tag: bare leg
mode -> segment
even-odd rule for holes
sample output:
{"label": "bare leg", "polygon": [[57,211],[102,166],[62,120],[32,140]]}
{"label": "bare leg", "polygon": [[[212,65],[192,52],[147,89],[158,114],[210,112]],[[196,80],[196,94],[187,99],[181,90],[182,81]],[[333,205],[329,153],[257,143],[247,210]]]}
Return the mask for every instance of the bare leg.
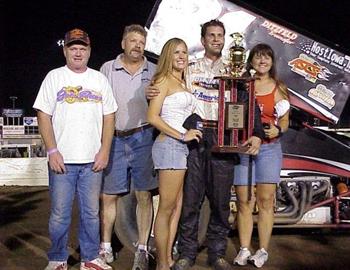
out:
{"label": "bare leg", "polygon": [[152,215],[153,211],[152,202],[152,197],[150,192],[148,191],[136,191],[135,193],[137,201],[136,216],[137,220],[138,234],[139,235],[138,242],[141,245],[147,245],[150,232],[152,224]]}
{"label": "bare leg", "polygon": [[168,252],[167,250],[168,256],[168,260],[169,266],[173,265],[174,263],[172,256],[172,251],[177,231],[178,227],[178,223],[180,218],[182,206],[183,194],[183,187],[182,185],[176,200],[176,207],[173,212],[171,218],[169,235],[169,239]]}
{"label": "bare leg", "polygon": [[113,231],[115,221],[116,217],[116,212],[117,200],[118,196],[114,195],[102,194],[101,197],[101,205],[100,209],[101,223],[101,238],[102,242],[111,242],[111,239]]}
{"label": "bare leg", "polygon": [[239,238],[241,247],[249,248],[250,246],[251,239],[253,228],[253,219],[252,215],[253,209],[255,202],[255,197],[253,196],[249,202],[248,199],[248,186],[235,186],[235,189],[237,196],[238,205],[237,222]]}
{"label": "bare leg", "polygon": [[170,244],[170,230],[172,219],[172,215],[174,212],[177,204],[177,200],[182,189],[185,170],[159,170],[159,205],[155,223],[155,239],[157,250],[157,270],[169,270],[168,253],[168,248]]}
{"label": "bare leg", "polygon": [[271,236],[274,220],[274,203],[276,187],[276,184],[257,184],[257,204],[259,209],[258,222],[259,243],[259,247],[267,250]]}

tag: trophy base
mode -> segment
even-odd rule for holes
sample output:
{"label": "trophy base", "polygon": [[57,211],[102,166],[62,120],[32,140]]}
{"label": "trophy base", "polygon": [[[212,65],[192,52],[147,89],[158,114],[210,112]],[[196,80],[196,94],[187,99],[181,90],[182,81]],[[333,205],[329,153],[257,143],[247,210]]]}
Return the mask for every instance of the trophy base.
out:
{"label": "trophy base", "polygon": [[244,153],[248,151],[249,147],[247,146],[239,146],[241,145],[233,146],[224,146],[214,145],[211,150],[212,152],[221,153]]}

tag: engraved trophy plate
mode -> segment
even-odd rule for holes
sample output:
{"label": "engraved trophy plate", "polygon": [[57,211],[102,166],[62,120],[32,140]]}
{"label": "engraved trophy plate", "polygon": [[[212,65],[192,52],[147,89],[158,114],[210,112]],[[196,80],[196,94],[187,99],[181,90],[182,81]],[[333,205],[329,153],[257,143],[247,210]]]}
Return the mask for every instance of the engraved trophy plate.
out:
{"label": "engraved trophy plate", "polygon": [[243,129],[245,126],[244,108],[244,104],[234,103],[230,102],[226,102],[226,108],[225,127],[227,129]]}

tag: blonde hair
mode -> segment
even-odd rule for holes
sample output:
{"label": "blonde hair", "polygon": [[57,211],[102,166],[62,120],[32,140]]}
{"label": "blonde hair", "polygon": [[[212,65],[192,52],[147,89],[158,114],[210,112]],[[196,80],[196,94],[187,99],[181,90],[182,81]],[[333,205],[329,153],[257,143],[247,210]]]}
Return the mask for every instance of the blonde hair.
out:
{"label": "blonde hair", "polygon": [[[174,57],[174,53],[176,49],[176,47],[180,44],[184,44],[186,48],[186,50],[188,49],[186,44],[185,41],[179,38],[172,38],[167,41],[164,45],[162,49],[161,53],[159,57],[157,66],[155,74],[153,77],[153,82],[155,83],[159,83],[163,81],[168,76],[169,76],[172,71],[172,62]],[[184,72],[182,76],[184,80]]]}

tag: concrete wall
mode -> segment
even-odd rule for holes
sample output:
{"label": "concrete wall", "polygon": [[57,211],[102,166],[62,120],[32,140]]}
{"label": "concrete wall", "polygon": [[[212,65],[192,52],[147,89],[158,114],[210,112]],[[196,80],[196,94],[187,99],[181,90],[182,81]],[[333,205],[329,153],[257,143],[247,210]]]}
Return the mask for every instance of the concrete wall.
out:
{"label": "concrete wall", "polygon": [[4,185],[35,186],[48,186],[48,174],[47,157],[41,158],[0,158],[0,185]]}

